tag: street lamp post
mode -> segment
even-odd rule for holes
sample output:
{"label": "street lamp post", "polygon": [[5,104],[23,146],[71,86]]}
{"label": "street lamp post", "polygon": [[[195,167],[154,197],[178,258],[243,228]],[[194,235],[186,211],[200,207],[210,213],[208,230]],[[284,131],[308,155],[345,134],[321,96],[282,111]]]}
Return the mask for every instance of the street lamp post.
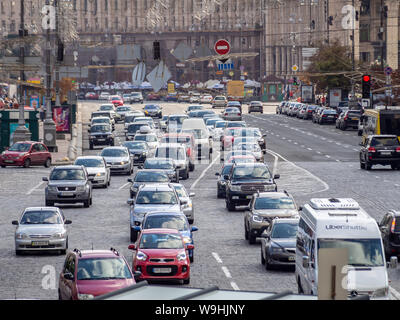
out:
{"label": "street lamp post", "polygon": [[15,131],[13,135],[13,143],[20,141],[29,141],[31,138],[31,133],[27,127],[26,129],[25,122],[25,112],[24,108],[25,104],[24,89],[23,83],[25,80],[24,66],[25,60],[25,49],[24,38],[25,34],[24,15],[24,0],[20,0],[20,22],[19,37],[21,42],[20,49],[20,58],[21,68],[20,75],[19,98],[19,115],[18,126]]}
{"label": "street lamp post", "polygon": [[[51,81],[52,77],[51,72],[51,52],[50,29],[51,28],[50,21],[50,16],[47,21],[46,36],[46,118],[43,124],[43,137],[45,145],[47,146],[50,152],[57,152],[58,148],[56,144],[56,127],[52,117],[51,94]],[[46,0],[46,5],[49,6],[50,2],[49,0]]]}

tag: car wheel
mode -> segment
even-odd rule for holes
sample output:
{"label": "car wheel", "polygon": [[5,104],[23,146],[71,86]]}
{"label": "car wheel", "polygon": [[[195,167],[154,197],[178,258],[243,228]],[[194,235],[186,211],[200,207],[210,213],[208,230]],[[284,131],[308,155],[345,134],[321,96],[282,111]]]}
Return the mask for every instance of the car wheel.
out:
{"label": "car wheel", "polygon": [[189,169],[192,173],[195,169],[195,165],[191,163],[190,165],[189,163]]}
{"label": "car wheel", "polygon": [[92,197],[90,197],[89,204],[90,205],[92,205],[93,204]]}
{"label": "car wheel", "polygon": [[366,170],[371,170],[372,168],[372,166],[369,162],[368,164],[368,160],[365,164]]}
{"label": "car wheel", "polygon": [[361,136],[362,135],[362,131],[358,130],[358,136]]}
{"label": "car wheel", "polygon": [[250,229],[249,233],[249,237],[248,238],[249,244],[255,244],[256,242],[256,237],[251,231]]}
{"label": "car wheel", "polygon": [[347,126],[343,124],[342,126],[342,130],[345,131],[346,131],[347,127]]}
{"label": "car wheel", "polygon": [[190,262],[193,263],[194,261],[194,254],[193,252],[192,256],[189,257]]}
{"label": "car wheel", "polygon": [[189,178],[189,170],[187,167],[187,171],[186,169],[183,179],[184,180],[190,179]]}
{"label": "car wheel", "polygon": [[90,206],[90,200],[89,199],[85,201],[84,202],[84,208],[89,208]]}
{"label": "car wheel", "polygon": [[304,291],[301,285],[301,282],[299,277],[297,280],[298,292],[298,294],[304,294]]}
{"label": "car wheel", "polygon": [[23,164],[24,169],[25,168],[29,168],[31,163],[31,160],[30,159],[26,159]]}
{"label": "car wheel", "polygon": [[62,300],[61,293],[59,289],[58,290],[58,300]]}
{"label": "car wheel", "polygon": [[249,234],[248,230],[246,226],[246,223],[244,227],[245,235],[245,240],[248,240],[249,236]]}
{"label": "car wheel", "polygon": [[261,254],[261,264],[264,265],[265,265],[266,261],[263,255],[263,250],[262,247],[260,252]]}
{"label": "car wheel", "polygon": [[49,158],[47,159],[46,160],[44,164],[44,167],[49,168],[51,165],[51,159]]}
{"label": "car wheel", "polygon": [[228,199],[226,202],[226,207],[228,210],[229,211],[235,211],[235,205],[230,202]]}
{"label": "car wheel", "polygon": [[265,262],[265,268],[266,270],[270,270],[272,269],[272,265],[269,263],[269,259],[268,255],[266,255]]}
{"label": "car wheel", "polygon": [[108,181],[107,186],[110,186],[111,181],[111,177]]}
{"label": "car wheel", "polygon": [[224,198],[222,193],[221,192],[217,192],[217,198],[219,199]]}
{"label": "car wheel", "polygon": [[22,250],[15,250],[16,255],[18,256],[22,255]]}
{"label": "car wheel", "polygon": [[361,162],[361,159],[360,161],[360,169],[365,169],[365,164]]}
{"label": "car wheel", "polygon": [[89,149],[92,150],[93,150],[93,144],[91,142],[89,145]]}
{"label": "car wheel", "polygon": [[65,255],[67,250],[65,249],[61,249],[63,250],[59,250],[60,255]]}
{"label": "car wheel", "polygon": [[190,277],[186,279],[184,281],[183,279],[183,284],[190,284]]}
{"label": "car wheel", "polygon": [[2,168],[6,168],[6,166],[5,165],[1,165]]}
{"label": "car wheel", "polygon": [[397,170],[398,168],[399,167],[395,164],[391,164],[391,169],[393,170]]}
{"label": "car wheel", "polygon": [[130,232],[130,238],[131,242],[136,242],[137,238],[138,235],[136,231],[134,231],[131,227]]}
{"label": "car wheel", "polygon": [[46,207],[53,207],[54,206],[54,202],[52,201],[46,201],[48,200],[45,201]]}

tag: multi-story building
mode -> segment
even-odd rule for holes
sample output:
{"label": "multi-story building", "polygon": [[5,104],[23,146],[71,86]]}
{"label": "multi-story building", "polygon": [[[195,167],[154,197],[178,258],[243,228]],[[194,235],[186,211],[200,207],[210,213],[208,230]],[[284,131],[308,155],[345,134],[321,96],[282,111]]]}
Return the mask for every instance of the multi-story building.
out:
{"label": "multi-story building", "polygon": [[[234,59],[235,70],[233,78],[238,79],[245,72],[250,79],[260,79],[263,73],[265,57],[263,38],[263,0],[257,0],[106,0],[74,0],[70,1],[58,0],[58,4],[68,2],[69,6],[68,18],[63,10],[59,15],[59,20],[63,27],[60,32],[69,32],[69,28],[75,27],[79,35],[79,40],[68,44],[66,48],[66,64],[73,61],[72,51],[78,51],[78,64],[83,66],[92,64],[105,65],[119,64],[117,51],[120,45],[139,44],[145,49],[145,60],[148,70],[158,63],[153,58],[153,41],[160,41],[161,58],[165,61],[173,75],[175,81],[199,80],[203,81],[216,77],[216,65],[209,67],[209,61],[192,63],[177,60],[171,53],[182,41],[196,52],[200,50],[214,54],[214,45],[217,40],[223,38],[231,42],[231,53],[258,53],[258,56],[248,59]],[[20,1],[12,1],[0,0],[0,10],[3,10],[1,28],[3,35],[18,34],[20,19]],[[31,33],[41,33],[41,9],[46,0],[25,1],[25,25]],[[101,81],[112,80],[128,80],[133,69],[119,69],[90,70],[89,78]],[[137,60],[130,63],[136,64]],[[183,62],[186,67],[181,67]]]}

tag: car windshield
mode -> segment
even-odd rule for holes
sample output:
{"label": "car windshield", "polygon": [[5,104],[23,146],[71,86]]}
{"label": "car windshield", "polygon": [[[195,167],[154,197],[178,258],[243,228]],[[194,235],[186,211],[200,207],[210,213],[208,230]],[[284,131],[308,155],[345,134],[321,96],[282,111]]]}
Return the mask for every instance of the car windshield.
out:
{"label": "car windshield", "polygon": [[130,150],[132,149],[147,150],[148,148],[146,143],[144,142],[125,142],[124,145],[126,147]]}
{"label": "car windshield", "polygon": [[271,234],[271,238],[274,239],[279,239],[296,238],[298,227],[298,223],[275,223],[272,229]]}
{"label": "car windshield", "polygon": [[214,126],[214,124],[218,121],[219,121],[218,117],[217,119],[207,119],[206,121],[206,125],[209,126]]}
{"label": "car windshield", "polygon": [[92,118],[101,117],[106,117],[110,118],[110,113],[108,112],[103,112],[101,113],[94,113],[92,114]]}
{"label": "car windshield", "polygon": [[134,139],[136,141],[155,142],[157,142],[157,137],[153,135],[136,135]]}
{"label": "car windshield", "polygon": [[158,148],[156,152],[155,157],[160,158],[170,158],[176,160],[184,160],[185,158],[185,152],[184,148],[166,147],[167,148],[162,147],[164,148]]}
{"label": "car windshield", "polygon": [[110,126],[108,125],[96,125],[91,127],[91,133],[105,132],[109,132],[110,130]]}
{"label": "car windshield", "polygon": [[132,92],[131,97],[140,97],[141,95],[141,93],[133,93]]}
{"label": "car windshield", "polygon": [[159,106],[155,105],[146,105],[144,109],[147,110],[158,110],[159,108]]}
{"label": "car windshield", "polygon": [[130,108],[126,107],[119,107],[115,110],[118,112],[130,111]]}
{"label": "car windshield", "polygon": [[226,175],[230,175],[229,174],[233,165],[225,165],[223,168],[222,172],[222,176]]}
{"label": "car windshield", "polygon": [[353,111],[348,111],[347,115],[351,117],[357,117],[357,118],[361,116],[361,111],[355,111],[351,110]]}
{"label": "car windshield", "polygon": [[170,229],[174,229],[180,231],[185,231],[189,230],[187,222],[184,216],[166,215],[157,215],[153,216],[150,216],[146,218],[144,225],[144,229],[165,228]]}
{"label": "car windshield", "polygon": [[216,121],[214,125],[215,127],[216,128],[224,128],[226,123],[225,121]]}
{"label": "car windshield", "polygon": [[167,170],[174,169],[173,161],[165,160],[147,159],[144,164],[144,169],[165,169]]}
{"label": "car windshield", "polygon": [[246,127],[246,123],[241,121],[234,121],[236,122],[231,122],[227,123],[227,128],[240,127]]}
{"label": "car windshield", "polygon": [[126,263],[123,258],[112,257],[114,258],[82,258],[78,260],[77,273],[77,280],[102,280],[125,279],[131,279],[132,275],[127,264]]}
{"label": "car windshield", "polygon": [[80,169],[54,169],[51,174],[50,176],[50,180],[84,180],[86,179],[84,171]]}
{"label": "car windshield", "polygon": [[105,105],[101,106],[99,110],[104,111],[106,111],[113,110],[113,106],[109,105]]}
{"label": "car windshield", "polygon": [[184,245],[181,236],[178,234],[165,234],[158,233],[154,234],[143,234],[140,241],[139,248],[142,249],[183,249]]}
{"label": "car windshield", "polygon": [[257,152],[261,152],[261,149],[258,144],[245,143],[241,143],[234,146],[234,148],[238,150],[245,150]]}
{"label": "car windshield", "polygon": [[371,146],[377,147],[390,146],[397,146],[399,145],[399,141],[397,137],[373,137],[371,141]]}
{"label": "car windshield", "polygon": [[21,143],[15,143],[15,144],[11,146],[8,150],[10,151],[23,152],[28,152],[30,150],[31,146],[31,144]]}
{"label": "car windshield", "polygon": [[322,248],[344,248],[348,250],[348,265],[355,266],[366,266],[371,267],[380,266],[384,266],[384,257],[381,243],[381,239],[318,239],[318,250]]}
{"label": "car windshield", "polygon": [[110,119],[108,118],[95,118],[92,120],[92,124],[101,124],[103,123],[108,124],[110,123]]}
{"label": "car windshield", "polygon": [[225,111],[225,112],[230,113],[239,113],[240,111],[238,108],[234,107],[230,108],[227,108]]}
{"label": "car windshield", "polygon": [[158,182],[163,183],[169,182],[169,180],[168,176],[165,172],[147,171],[140,171],[136,174],[134,182]]}
{"label": "car windshield", "polygon": [[207,139],[208,137],[208,135],[206,131],[202,129],[191,129],[191,131],[193,134],[196,140],[197,139]]}
{"label": "car windshield", "polygon": [[37,211],[29,211],[25,212],[20,222],[20,224],[24,225],[31,224],[61,224],[63,223],[61,218],[59,214],[58,213],[54,211],[39,210]]}
{"label": "car windshield", "polygon": [[258,197],[255,202],[254,207],[255,210],[272,209],[296,209],[295,205],[292,199],[288,197],[280,198],[276,198]]}
{"label": "car windshield", "polygon": [[326,114],[335,114],[338,113],[334,110],[324,110],[323,113]]}
{"label": "car windshield", "polygon": [[178,201],[174,192],[170,191],[140,191],[136,199],[136,204],[163,204],[174,205],[178,203]]}
{"label": "car windshield", "polygon": [[255,163],[256,161],[257,160],[253,157],[243,157],[245,158],[239,157],[241,158],[236,157],[232,157],[228,160],[231,162],[236,163]]}
{"label": "car windshield", "polygon": [[175,185],[174,187],[176,192],[177,192],[179,198],[186,197],[188,197],[188,195],[185,189],[182,185]]}
{"label": "car windshield", "polygon": [[235,180],[246,179],[270,179],[271,177],[270,171],[269,171],[267,167],[263,166],[249,166],[247,167],[238,167],[234,169],[233,173],[233,177]]}
{"label": "car windshield", "polygon": [[146,126],[148,124],[146,123],[136,123],[132,125],[129,125],[128,129],[128,133],[136,133],[142,126]]}
{"label": "car windshield", "polygon": [[101,156],[106,157],[128,157],[128,152],[124,149],[103,149]]}
{"label": "car windshield", "polygon": [[104,167],[104,163],[102,160],[98,159],[88,159],[82,158],[84,159],[78,159],[75,161],[75,165],[81,165],[87,167],[95,167],[99,168]]}
{"label": "car windshield", "polygon": [[201,106],[189,106],[188,109],[188,111],[201,110],[204,108]]}
{"label": "car windshield", "polygon": [[215,96],[215,100],[225,100],[226,98],[225,97],[221,97],[217,96],[216,98]]}

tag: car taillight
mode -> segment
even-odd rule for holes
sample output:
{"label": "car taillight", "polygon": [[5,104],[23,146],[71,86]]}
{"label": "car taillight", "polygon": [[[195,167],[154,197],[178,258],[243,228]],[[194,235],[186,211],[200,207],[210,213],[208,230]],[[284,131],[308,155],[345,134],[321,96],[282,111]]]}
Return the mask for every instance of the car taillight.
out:
{"label": "car taillight", "polygon": [[240,113],[236,114],[239,116],[240,116]]}
{"label": "car taillight", "polygon": [[375,153],[376,151],[377,150],[373,147],[369,147],[368,150],[368,152]]}
{"label": "car taillight", "polygon": [[229,113],[225,113],[225,116],[229,115],[227,114]]}
{"label": "car taillight", "polygon": [[347,114],[344,118],[344,120],[347,120],[348,118]]}
{"label": "car taillight", "polygon": [[394,217],[391,225],[391,231],[390,229],[391,233],[394,233],[395,228],[396,220]]}
{"label": "car taillight", "polygon": [[326,117],[326,115],[322,115],[322,117]]}
{"label": "car taillight", "polygon": [[308,110],[308,113],[312,113],[312,110]]}
{"label": "car taillight", "polygon": [[396,150],[396,152],[400,152],[400,147],[397,147]]}

